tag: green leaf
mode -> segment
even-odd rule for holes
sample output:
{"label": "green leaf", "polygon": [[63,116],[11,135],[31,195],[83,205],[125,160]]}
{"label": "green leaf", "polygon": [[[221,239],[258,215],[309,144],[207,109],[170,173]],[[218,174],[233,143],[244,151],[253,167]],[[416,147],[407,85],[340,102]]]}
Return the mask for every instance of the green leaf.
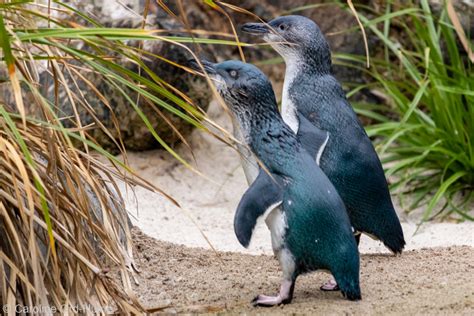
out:
{"label": "green leaf", "polygon": [[218,8],[217,7],[217,4],[212,0],[203,0],[205,4],[206,4],[213,8],[214,9]]}
{"label": "green leaf", "polygon": [[456,182],[456,180],[460,179],[462,177],[467,175],[467,171],[458,171],[442,183],[438,190],[433,197],[428,205],[427,209],[426,210],[423,215],[423,221],[426,221],[428,219],[434,208],[442,197],[443,197],[451,185]]}
{"label": "green leaf", "polygon": [[3,15],[4,14],[0,13],[0,47],[2,48],[4,56],[4,59],[8,67],[10,73],[15,71],[14,70],[14,66],[15,60],[12,54],[12,51],[9,39],[10,39],[10,35],[6,29],[5,27]]}
{"label": "green leaf", "polygon": [[7,8],[23,4],[25,4],[33,2],[33,0],[16,0],[18,1],[13,1],[6,3],[0,3],[0,9],[7,9]]}

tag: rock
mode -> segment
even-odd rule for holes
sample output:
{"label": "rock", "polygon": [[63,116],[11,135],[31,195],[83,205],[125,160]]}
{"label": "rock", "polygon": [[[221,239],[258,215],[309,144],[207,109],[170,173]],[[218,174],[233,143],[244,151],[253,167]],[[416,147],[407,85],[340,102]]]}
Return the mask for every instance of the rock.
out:
{"label": "rock", "polygon": [[[108,101],[113,111],[100,101],[90,87],[84,82],[78,81],[79,90],[92,108],[98,120],[106,126],[111,137],[98,128],[88,131],[99,143],[109,149],[117,148],[114,143],[120,136],[128,149],[143,150],[159,147],[159,145],[125,97],[113,89],[107,82],[91,73],[83,73],[85,77],[92,82]],[[201,1],[183,0],[181,8],[178,1],[168,0],[163,2],[179,17],[175,20],[153,0],[151,0],[146,28],[169,30],[170,34],[176,35],[183,34],[177,31],[188,29],[184,21],[192,28],[215,32],[233,33],[231,26],[225,15]],[[325,5],[306,9],[295,13],[307,16],[317,22],[326,36],[334,53],[365,55],[365,51],[362,36],[355,18],[352,14],[336,5]],[[79,1],[68,1],[84,12],[93,12],[106,26],[121,27],[140,27],[145,0],[101,1],[97,0]],[[145,62],[158,77],[171,84],[189,97],[198,106],[205,110],[212,96],[205,81],[165,62],[149,56]],[[138,104],[158,134],[167,144],[174,145],[180,141],[179,134],[186,137],[192,129],[191,125],[157,105],[147,104],[141,97]],[[241,7],[258,15],[268,21],[293,9],[310,4],[321,4],[325,1],[303,0],[286,1],[280,0],[230,0],[227,2]],[[255,48],[243,48],[246,60],[257,64],[273,80],[278,96],[284,76],[284,65],[265,64],[264,62],[280,56],[268,46],[260,46]],[[192,45],[187,45],[200,56],[215,61],[241,58],[237,46],[210,45]],[[144,49],[183,65],[191,55],[182,47],[158,41],[150,41],[143,44]],[[361,71],[350,67],[334,65],[335,76],[341,81],[362,84],[368,80]],[[474,31],[473,19],[466,19],[473,10],[473,1],[459,0],[453,2],[463,24],[471,35]],[[230,15],[242,42],[255,43],[257,38],[239,32],[239,26],[245,22],[254,21],[255,17],[225,9]],[[60,88],[60,116],[70,116],[74,114],[65,91]],[[386,2],[375,0],[354,0],[354,4],[365,4],[383,13]],[[79,115],[83,126],[92,123],[95,119],[85,107],[80,107]],[[369,47],[371,54],[376,54],[382,46],[377,38],[368,32]],[[41,82],[45,86],[52,86],[53,82],[47,73],[43,72]],[[126,60],[117,61],[131,70],[137,71],[136,65]],[[363,90],[359,97],[367,101],[378,100]],[[435,13],[442,5],[439,0],[430,0]],[[136,93],[122,86],[133,100],[137,100]],[[54,100],[54,90],[50,88],[48,94],[50,99]],[[355,26],[356,31],[342,32]],[[137,46],[138,42],[129,42],[128,45]],[[114,127],[114,115],[118,125]],[[167,122],[171,122],[175,129],[171,128]],[[165,99],[171,106],[178,107]],[[70,87],[75,87],[71,81]]]}
{"label": "rock", "polygon": [[[82,126],[96,125],[87,131],[100,145],[112,152],[117,152],[119,139],[123,141],[126,148],[134,150],[144,150],[160,147],[159,143],[148,129],[143,121],[127,99],[138,100],[138,106],[147,118],[159,137],[171,147],[180,141],[180,135],[186,137],[194,127],[158,104],[149,103],[143,98],[138,98],[138,93],[122,84],[117,85],[125,91],[126,97],[101,76],[97,75],[78,61],[70,61],[84,78],[74,74],[74,81],[69,71],[63,71],[67,86],[74,94],[74,103]],[[213,94],[204,80],[153,56],[143,55],[144,64],[163,82],[165,82],[194,102],[195,106],[206,110]],[[103,6],[96,6],[93,1],[68,1],[81,12],[93,12],[99,21],[106,26],[136,28],[141,27],[142,17],[125,9],[119,10],[111,4],[117,1],[104,1]],[[189,54],[181,47],[162,41],[146,41],[141,43],[129,40],[128,45],[136,47],[141,44],[148,53],[160,56],[179,64],[186,64]],[[64,85],[59,84],[57,92],[58,104],[56,111],[66,127],[76,127],[76,114]],[[154,13],[147,18],[146,28],[173,30],[181,28],[178,22],[171,17],[162,15],[158,18]],[[41,91],[53,103],[56,99],[53,75],[43,67],[38,78]],[[115,62],[134,72],[139,72],[137,65],[110,51],[105,51],[106,55],[117,58]],[[14,98],[8,82],[4,84],[0,81],[2,92],[0,100],[14,105]],[[25,85],[24,94],[26,106],[35,104],[32,100],[33,96]],[[80,41],[70,41],[69,46],[91,51],[93,50]],[[182,111],[180,107],[160,94],[151,92],[174,108]],[[43,117],[34,106],[29,106],[27,110],[29,115]],[[95,89],[105,98],[108,104],[102,102]],[[0,80],[7,74],[0,69]],[[104,125],[107,132],[100,128],[98,122]],[[144,77],[152,79],[142,70]],[[74,21],[81,24],[85,21]],[[115,9],[112,11],[105,10],[111,8]],[[96,2],[102,4],[102,0]],[[167,87],[167,91],[173,91]]]}
{"label": "rock", "polygon": [[[84,81],[78,80],[79,89],[83,92],[84,98],[90,105],[95,113],[96,120],[86,106],[78,107],[82,125],[88,125],[97,120],[103,123],[108,131],[109,135],[99,128],[95,128],[89,132],[99,144],[112,151],[118,147],[113,142],[118,142],[120,137],[127,149],[142,150],[156,148],[160,146],[158,142],[146,126],[143,120],[135,110],[125,96],[103,78],[92,73],[82,73],[89,80],[108,101],[110,108],[104,104]],[[182,70],[158,58],[144,54],[144,62],[156,76],[184,94],[198,106],[206,110],[211,98],[211,92],[207,87],[205,81]],[[180,136],[185,137],[189,134],[193,126],[160,106],[138,97],[138,93],[123,85],[119,85],[133,101],[138,100],[138,106],[147,118],[159,137],[171,147],[180,141]],[[142,20],[140,15],[135,15],[126,9],[118,10],[124,6],[117,6],[117,2],[106,1],[102,7],[96,7],[95,12],[101,12],[100,22],[107,26],[118,27],[137,28],[141,27]],[[128,41],[128,45],[135,47],[143,44],[143,49],[149,53],[163,57],[179,64],[185,64],[189,56],[184,49],[172,44],[160,41],[147,41],[140,43],[136,41]],[[180,27],[176,21],[168,16],[157,17],[153,14],[149,14],[145,28],[172,30]],[[64,112],[64,116],[73,116],[73,110],[65,91],[60,91],[60,111]],[[117,63],[135,72],[139,71],[137,65],[121,57]],[[181,110],[179,106],[161,95],[153,92],[154,95],[163,100],[176,109]],[[142,69],[141,74],[148,79],[152,79]],[[50,88],[48,95],[52,100],[54,91]],[[82,6],[89,5],[86,0],[76,5]],[[72,81],[68,86],[74,88]],[[43,77],[42,82],[49,80]],[[135,4],[139,1],[130,1]],[[44,73],[46,77],[51,75]],[[172,91],[169,87],[165,89]]]}
{"label": "rock", "polygon": [[[295,13],[304,15],[316,21],[326,35],[333,52],[352,54],[366,54],[360,31],[345,33],[340,32],[358,25],[352,14],[336,5],[326,5],[316,8],[312,8]],[[202,1],[182,0],[184,12],[181,16],[185,15],[190,25],[194,28],[231,33],[232,29],[227,18],[217,11],[212,9]],[[232,0],[227,2],[245,9],[260,16],[264,20],[268,21],[280,15],[287,14],[289,10],[309,4],[320,3],[325,1],[303,0],[288,1],[278,0],[248,0],[242,1]],[[284,64],[278,65],[261,63],[280,56],[268,46],[260,46],[243,49],[248,62],[256,63],[276,84],[277,96],[284,78]],[[203,56],[217,61],[240,58],[238,49],[234,47],[208,47],[203,45],[199,48]],[[246,14],[227,10],[233,21],[242,42],[254,43],[259,40],[250,35],[240,32],[239,27],[244,23],[257,20],[256,18]],[[337,78],[344,82],[355,82],[360,83],[365,82],[361,71],[346,67],[334,66],[334,71]],[[180,12],[176,1],[164,1],[173,12]]]}

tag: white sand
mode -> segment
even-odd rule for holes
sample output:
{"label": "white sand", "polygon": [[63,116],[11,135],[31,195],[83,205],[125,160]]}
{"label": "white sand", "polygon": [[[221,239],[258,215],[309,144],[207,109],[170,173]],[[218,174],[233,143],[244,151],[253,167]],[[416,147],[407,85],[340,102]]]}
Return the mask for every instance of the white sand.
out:
{"label": "white sand", "polygon": [[[243,248],[238,242],[233,231],[233,218],[236,207],[247,186],[238,155],[235,151],[211,136],[199,131],[194,131],[190,139],[196,163],[196,168],[213,180],[211,181],[199,176],[178,162],[163,150],[129,154],[130,164],[141,175],[167,192],[180,203],[182,209],[177,208],[164,197],[140,188],[135,189],[135,195],[128,191],[127,209],[136,218],[132,220],[143,232],[157,239],[190,246],[209,248],[209,244],[203,236],[204,234],[215,249],[225,251],[235,251],[254,254],[271,253],[270,234],[263,221],[258,225],[249,249]],[[474,246],[474,223],[467,222],[459,224],[449,223],[425,223],[414,236],[417,221],[401,214],[408,249],[443,246],[464,245]],[[231,132],[230,121],[217,104],[212,103],[209,110],[209,116]],[[363,236],[360,249],[362,253],[388,252],[382,244]],[[192,155],[182,146],[176,150],[190,161]]]}

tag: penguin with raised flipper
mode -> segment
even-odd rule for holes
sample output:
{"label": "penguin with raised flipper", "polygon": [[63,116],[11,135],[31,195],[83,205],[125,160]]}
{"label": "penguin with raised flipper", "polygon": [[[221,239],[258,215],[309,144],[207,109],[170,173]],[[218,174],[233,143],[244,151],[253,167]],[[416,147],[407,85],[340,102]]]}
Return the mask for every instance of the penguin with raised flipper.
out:
{"label": "penguin with raised flipper", "polygon": [[[359,282],[359,255],[348,216],[342,201],[333,185],[314,161],[314,156],[321,149],[316,147],[310,155],[303,147],[297,137],[283,121],[278,111],[273,90],[270,83],[263,73],[251,65],[236,61],[228,61],[217,64],[203,62],[205,70],[214,81],[219,92],[239,122],[243,138],[268,172],[262,169],[257,178],[245,193],[238,207],[235,220],[235,227],[252,227],[255,214],[263,215],[266,210],[272,210],[265,220],[271,231],[273,249],[283,271],[283,279],[279,294],[275,296],[258,295],[253,302],[257,305],[269,306],[291,302],[296,279],[298,275],[320,269],[329,270],[337,281],[344,296],[351,300],[357,300],[361,298]],[[248,236],[250,232],[243,229],[243,235]],[[247,243],[243,238],[242,243]]]}
{"label": "penguin with raised flipper", "polygon": [[[402,228],[392,203],[387,183],[381,163],[371,142],[348,101],[341,86],[331,73],[331,53],[327,42],[319,28],[312,20],[302,16],[282,16],[267,23],[246,23],[241,28],[245,32],[261,36],[284,58],[286,65],[282,102],[282,115],[285,122],[297,133],[299,128],[298,116],[303,116],[316,127],[329,132],[330,136],[324,154],[320,157],[320,166],[338,191],[347,208],[352,225],[357,232],[361,232],[380,240],[394,253],[400,253],[405,245]],[[337,285],[331,281],[320,288],[324,290],[337,290]]]}

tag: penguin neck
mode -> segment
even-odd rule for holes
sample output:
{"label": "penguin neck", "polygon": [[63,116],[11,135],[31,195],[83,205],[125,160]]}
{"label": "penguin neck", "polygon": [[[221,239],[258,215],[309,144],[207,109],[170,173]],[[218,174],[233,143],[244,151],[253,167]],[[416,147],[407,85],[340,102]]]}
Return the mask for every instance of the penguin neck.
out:
{"label": "penguin neck", "polygon": [[331,70],[331,57],[328,45],[321,45],[321,49],[317,49],[318,46],[314,45],[306,49],[302,52],[288,55],[284,57],[286,66],[286,69],[282,97],[282,109],[281,113],[284,121],[292,130],[296,134],[299,128],[299,122],[297,114],[298,110],[296,102],[294,102],[292,94],[290,93],[292,85],[294,84],[297,78],[308,77],[313,78],[330,74]]}
{"label": "penguin neck", "polygon": [[233,128],[233,132],[234,138],[238,141],[236,145],[238,151],[240,156],[241,162],[244,172],[247,181],[249,185],[253,183],[258,174],[259,167],[254,155],[248,145],[245,137],[243,131],[246,130],[242,127],[238,117],[232,113],[231,117]]}
{"label": "penguin neck", "polygon": [[296,154],[299,150],[299,144],[294,133],[284,122],[275,107],[275,111],[261,111],[250,120],[250,129],[248,135],[248,143],[256,155],[270,171],[280,174],[287,174],[286,167],[293,161]]}
{"label": "penguin neck", "polygon": [[324,45],[312,45],[301,50],[297,51],[292,54],[287,54],[284,58],[286,66],[285,82],[286,80],[286,76],[290,75],[297,76],[305,74],[313,77],[323,76],[331,74],[332,61],[331,60],[331,53],[328,44],[324,42]]}
{"label": "penguin neck", "polygon": [[305,46],[300,52],[300,59],[303,66],[302,70],[305,74],[313,76],[322,76],[330,74],[332,65],[331,54],[330,48],[328,42],[323,38],[317,39],[309,45]]}

